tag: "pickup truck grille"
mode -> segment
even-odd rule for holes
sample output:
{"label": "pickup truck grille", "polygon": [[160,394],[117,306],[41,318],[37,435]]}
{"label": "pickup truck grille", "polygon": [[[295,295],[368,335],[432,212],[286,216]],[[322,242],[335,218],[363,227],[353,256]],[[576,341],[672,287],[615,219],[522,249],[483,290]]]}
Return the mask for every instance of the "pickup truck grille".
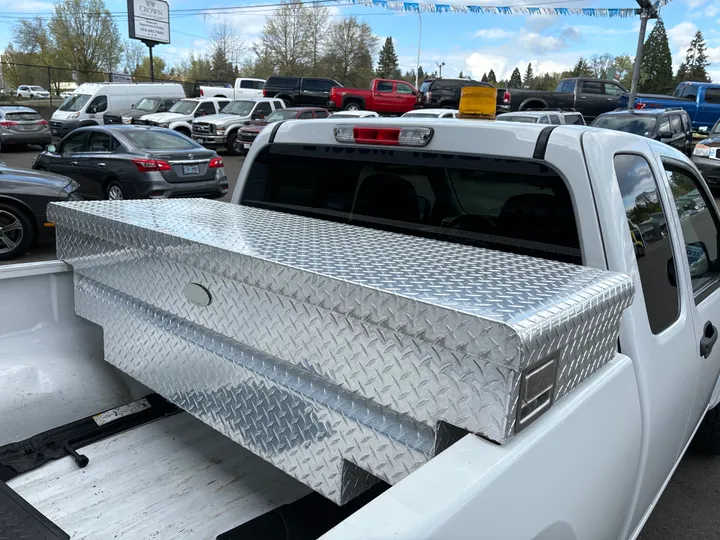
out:
{"label": "pickup truck grille", "polygon": [[200,134],[210,134],[215,132],[215,127],[213,124],[193,122],[193,133]]}
{"label": "pickup truck grille", "polygon": [[241,141],[244,142],[248,142],[250,143],[254,141],[257,136],[257,132],[243,132],[245,131],[241,132]]}

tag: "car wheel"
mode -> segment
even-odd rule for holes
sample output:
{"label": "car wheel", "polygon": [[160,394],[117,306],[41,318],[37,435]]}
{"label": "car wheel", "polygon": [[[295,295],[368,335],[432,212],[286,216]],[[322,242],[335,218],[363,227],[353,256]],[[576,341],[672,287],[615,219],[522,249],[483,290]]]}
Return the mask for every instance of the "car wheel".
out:
{"label": "car wheel", "polygon": [[357,111],[361,110],[361,108],[360,104],[354,101],[351,101],[345,104],[344,110],[351,111]]}
{"label": "car wheel", "polygon": [[9,260],[17,257],[23,254],[28,250],[32,243],[34,238],[34,231],[32,223],[25,213],[20,210],[16,207],[5,203],[0,203],[0,260]]}
{"label": "car wheel", "polygon": [[235,148],[235,143],[238,135],[238,131],[234,131],[227,136],[227,154],[233,156],[237,156],[238,152]]}
{"label": "car wheel", "polygon": [[293,102],[290,98],[286,97],[282,97],[284,98],[281,98],[284,104],[285,108],[288,108],[293,107]]}
{"label": "car wheel", "polygon": [[111,181],[108,185],[106,189],[106,198],[109,200],[121,200],[125,199],[123,191],[120,185],[115,181]]}

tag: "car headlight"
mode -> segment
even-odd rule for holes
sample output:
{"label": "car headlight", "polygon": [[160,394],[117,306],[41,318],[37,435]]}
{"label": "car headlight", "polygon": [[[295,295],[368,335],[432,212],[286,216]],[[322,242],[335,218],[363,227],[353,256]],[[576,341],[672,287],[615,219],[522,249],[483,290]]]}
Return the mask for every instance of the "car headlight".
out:
{"label": "car headlight", "polygon": [[122,117],[122,123],[125,124],[131,124],[132,122],[132,117]]}
{"label": "car headlight", "polygon": [[162,128],[168,128],[169,126],[169,124],[167,123],[158,123],[157,125]]}
{"label": "car headlight", "polygon": [[73,113],[68,116],[69,119],[75,119],[79,117],[80,115],[80,113]]}
{"label": "car headlight", "polygon": [[701,143],[698,143],[695,147],[693,151],[693,156],[704,157],[709,157],[710,153],[710,147],[707,146]]}
{"label": "car headlight", "polygon": [[220,135],[224,134],[226,129],[225,127],[217,127],[216,129],[216,133]]}

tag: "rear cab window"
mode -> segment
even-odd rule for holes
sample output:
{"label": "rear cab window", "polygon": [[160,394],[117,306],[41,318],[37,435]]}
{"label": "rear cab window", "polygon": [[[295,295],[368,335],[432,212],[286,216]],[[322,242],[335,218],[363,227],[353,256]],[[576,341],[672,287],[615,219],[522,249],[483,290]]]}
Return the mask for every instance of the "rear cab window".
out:
{"label": "rear cab window", "polygon": [[275,143],[262,149],[256,157],[247,176],[240,203],[244,205],[494,249],[580,264],[581,254],[573,206],[569,192],[562,178],[546,165],[525,161],[398,150],[293,145]]}

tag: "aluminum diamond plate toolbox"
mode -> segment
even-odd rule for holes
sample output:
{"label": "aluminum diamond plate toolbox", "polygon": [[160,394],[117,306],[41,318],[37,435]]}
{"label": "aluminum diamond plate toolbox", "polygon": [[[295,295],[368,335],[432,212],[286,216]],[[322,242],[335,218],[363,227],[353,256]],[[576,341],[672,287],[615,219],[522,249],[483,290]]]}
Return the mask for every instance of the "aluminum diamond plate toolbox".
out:
{"label": "aluminum diamond plate toolbox", "polygon": [[616,351],[619,322],[634,293],[629,277],[585,267],[201,199],[195,200],[73,202],[51,204],[48,216],[57,224],[58,256],[74,267],[76,312],[104,328],[105,359],[221,432],[337,503],[347,502],[379,478],[393,484],[430,459],[459,433],[472,432],[502,444],[613,357]]}

